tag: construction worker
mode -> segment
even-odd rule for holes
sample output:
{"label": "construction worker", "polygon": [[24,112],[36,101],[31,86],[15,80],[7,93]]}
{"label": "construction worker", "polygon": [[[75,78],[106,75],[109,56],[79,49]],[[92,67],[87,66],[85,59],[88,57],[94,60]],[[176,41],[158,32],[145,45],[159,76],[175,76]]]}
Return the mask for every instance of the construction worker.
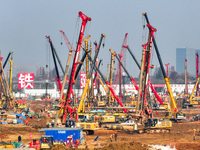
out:
{"label": "construction worker", "polygon": [[19,134],[18,139],[18,143],[22,142],[21,141],[21,136]]}
{"label": "construction worker", "polygon": [[115,132],[115,141],[117,141],[117,132]]}
{"label": "construction worker", "polygon": [[85,144],[85,148],[88,148],[88,145],[86,141]]}
{"label": "construction worker", "polygon": [[111,134],[110,137],[111,142],[112,142],[113,134]]}
{"label": "construction worker", "polygon": [[193,138],[194,141],[195,139],[195,135],[196,129],[194,129]]}

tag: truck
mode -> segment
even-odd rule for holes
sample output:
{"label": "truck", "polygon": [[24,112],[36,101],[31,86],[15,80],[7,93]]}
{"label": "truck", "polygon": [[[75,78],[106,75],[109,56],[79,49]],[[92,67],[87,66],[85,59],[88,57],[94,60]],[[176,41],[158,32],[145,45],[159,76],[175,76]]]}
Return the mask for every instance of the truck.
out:
{"label": "truck", "polygon": [[123,126],[123,131],[124,131],[129,134],[137,133],[141,134],[142,133],[166,133],[170,132],[170,128],[172,127],[172,121],[168,120],[160,120],[156,118],[150,118],[143,124],[134,123],[136,124],[132,127]]}
{"label": "truck", "polygon": [[127,120],[127,121],[120,124],[121,125],[125,125],[132,126],[136,123],[135,122],[134,120]]}

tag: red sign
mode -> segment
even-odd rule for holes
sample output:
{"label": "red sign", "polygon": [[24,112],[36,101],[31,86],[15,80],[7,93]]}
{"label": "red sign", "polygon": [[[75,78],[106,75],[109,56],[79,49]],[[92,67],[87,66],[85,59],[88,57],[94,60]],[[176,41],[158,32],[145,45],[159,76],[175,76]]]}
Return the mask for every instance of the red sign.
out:
{"label": "red sign", "polygon": [[153,84],[153,87],[165,87],[165,84]]}
{"label": "red sign", "polygon": [[[83,89],[84,89],[87,81],[86,74],[87,73],[81,73],[80,76],[80,88]],[[96,88],[96,79],[93,85],[94,88]],[[95,75],[95,73],[93,73],[93,78]],[[91,81],[90,84],[91,86]]]}
{"label": "red sign", "polygon": [[34,81],[34,73],[18,73],[18,89],[27,89],[34,88],[34,83],[31,82]]}

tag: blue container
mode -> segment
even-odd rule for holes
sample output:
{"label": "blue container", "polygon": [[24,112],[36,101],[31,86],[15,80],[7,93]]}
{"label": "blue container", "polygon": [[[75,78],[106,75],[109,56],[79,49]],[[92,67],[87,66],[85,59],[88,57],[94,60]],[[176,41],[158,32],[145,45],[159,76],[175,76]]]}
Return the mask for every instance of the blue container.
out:
{"label": "blue container", "polygon": [[65,142],[66,141],[67,143],[67,138],[69,135],[73,135],[73,141],[76,141],[77,139],[81,142],[83,140],[83,136],[82,133],[83,129],[81,128],[43,128],[45,129],[41,129],[40,132],[43,131],[44,131],[46,136],[53,136],[53,141],[59,141],[57,140],[61,141],[61,140]]}

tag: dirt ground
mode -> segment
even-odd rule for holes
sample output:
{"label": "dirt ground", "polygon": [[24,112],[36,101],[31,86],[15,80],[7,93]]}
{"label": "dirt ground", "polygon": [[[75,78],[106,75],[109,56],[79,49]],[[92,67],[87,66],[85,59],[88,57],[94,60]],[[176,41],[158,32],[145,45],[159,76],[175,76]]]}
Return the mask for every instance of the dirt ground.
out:
{"label": "dirt ground", "polygon": [[[200,130],[200,122],[198,121],[194,122],[186,121],[183,123],[174,123],[170,133],[159,133],[149,134],[145,133],[141,134],[128,134],[122,131],[117,131],[118,137],[116,142],[114,141],[110,142],[110,135],[115,133],[116,131],[112,130],[105,130],[101,129],[96,131],[94,135],[88,135],[87,137],[88,149],[101,150],[131,150],[133,149],[138,150],[153,149],[148,147],[148,145],[168,145],[171,147],[175,147],[179,150],[195,150],[200,149],[200,136],[197,135]],[[31,127],[31,126],[19,124],[15,125],[11,124],[5,125],[0,125],[0,140],[7,142],[11,141],[12,142],[17,142],[19,134],[21,135],[24,146],[28,145],[30,141],[30,134],[32,135],[32,139],[36,139],[38,140],[41,135],[39,132],[40,128],[36,129]],[[188,117],[186,118],[190,118],[195,115],[200,113],[200,109],[188,110],[184,110]],[[197,129],[196,136],[196,140],[193,140],[194,129]],[[97,141],[93,141],[97,135],[98,137]],[[84,144],[81,148],[81,150],[85,148]],[[55,149],[63,149],[61,148],[52,148]]]}

